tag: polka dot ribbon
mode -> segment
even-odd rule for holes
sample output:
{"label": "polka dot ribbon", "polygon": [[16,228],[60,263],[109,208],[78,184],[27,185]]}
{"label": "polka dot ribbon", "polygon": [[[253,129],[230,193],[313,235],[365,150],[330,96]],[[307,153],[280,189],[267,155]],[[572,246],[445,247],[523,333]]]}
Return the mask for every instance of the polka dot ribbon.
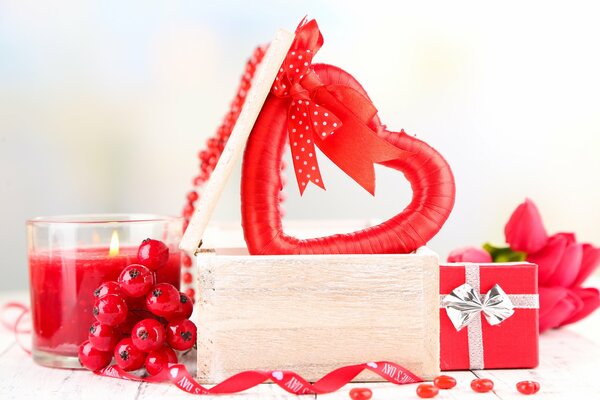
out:
{"label": "polka dot ribbon", "polygon": [[390,361],[379,361],[341,367],[329,373],[313,384],[309,382],[295,372],[283,370],[268,371],[252,370],[242,372],[232,376],[213,387],[207,388],[199,384],[191,375],[185,366],[181,364],[171,364],[157,375],[150,377],[141,377],[127,372],[116,366],[110,366],[94,372],[98,375],[122,379],[149,382],[157,382],[170,381],[180,389],[190,394],[203,395],[228,394],[241,392],[268,381],[272,381],[286,391],[295,395],[314,394],[324,394],[336,391],[351,381],[363,371],[368,370],[373,372],[385,380],[398,385],[422,382],[420,378],[401,366]]}
{"label": "polka dot ribbon", "polygon": [[271,91],[275,96],[289,100],[287,119],[287,128],[294,169],[301,195],[311,182],[325,190],[315,151],[317,147],[340,168],[373,195],[375,182],[373,163],[394,160],[406,154],[377,136],[367,125],[378,112],[369,99],[347,86],[341,85],[323,85],[314,70],[312,64],[313,57],[323,44],[323,38],[316,22],[303,20],[297,29],[295,39],[276,77]]}

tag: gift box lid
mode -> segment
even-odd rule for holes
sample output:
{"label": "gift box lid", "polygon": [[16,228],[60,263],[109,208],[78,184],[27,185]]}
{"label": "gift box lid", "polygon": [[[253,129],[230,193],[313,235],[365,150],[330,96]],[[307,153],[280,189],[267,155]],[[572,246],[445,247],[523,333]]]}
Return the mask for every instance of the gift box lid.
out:
{"label": "gift box lid", "polygon": [[259,65],[254,79],[238,118],[229,138],[210,178],[207,182],[195,211],[185,232],[179,247],[183,250],[196,254],[200,249],[204,232],[210,220],[224,188],[245,146],[249,136],[272,86],[278,72],[295,37],[293,33],[279,29],[264,56],[263,60]]}

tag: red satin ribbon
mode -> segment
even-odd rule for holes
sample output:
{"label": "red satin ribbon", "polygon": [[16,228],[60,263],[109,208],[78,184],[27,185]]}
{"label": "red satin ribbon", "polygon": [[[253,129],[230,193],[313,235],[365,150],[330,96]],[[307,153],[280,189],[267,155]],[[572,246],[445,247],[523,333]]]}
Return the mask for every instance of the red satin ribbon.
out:
{"label": "red satin ribbon", "polygon": [[[8,330],[14,333],[17,344],[22,348],[22,350],[28,354],[31,354],[31,350],[26,347],[21,341],[21,336],[24,334],[30,334],[32,330],[28,328],[20,329],[19,327],[24,317],[28,315],[30,311],[28,307],[22,303],[14,302],[10,302],[4,304],[0,310],[0,320],[3,326]],[[13,319],[11,321],[7,320],[6,313],[12,309],[17,310],[17,316]]]}
{"label": "red satin ribbon", "polygon": [[418,377],[399,365],[388,361],[381,361],[342,367],[331,372],[312,384],[293,371],[278,370],[274,371],[245,371],[235,375],[210,388],[206,388],[198,383],[191,375],[183,364],[170,364],[168,368],[164,368],[158,375],[151,377],[141,377],[127,372],[116,366],[109,366],[94,373],[98,375],[129,380],[148,382],[157,382],[170,381],[183,391],[192,394],[203,395],[226,394],[241,392],[270,380],[289,393],[297,395],[310,394],[324,394],[336,391],[348,383],[364,370],[370,370],[377,374],[387,381],[396,384],[405,384],[421,382],[422,380]]}
{"label": "red satin ribbon", "polygon": [[342,170],[370,193],[374,195],[375,185],[374,163],[381,163],[406,157],[411,154],[394,146],[377,135],[368,125],[378,112],[370,100],[354,89],[346,85],[324,85],[312,68],[312,59],[323,43],[323,38],[315,20],[307,22],[303,20],[297,28],[295,39],[279,71],[272,88],[272,93],[278,97],[290,99],[287,118],[287,125],[294,169],[301,195],[310,182],[325,189],[316,157],[315,145]]}

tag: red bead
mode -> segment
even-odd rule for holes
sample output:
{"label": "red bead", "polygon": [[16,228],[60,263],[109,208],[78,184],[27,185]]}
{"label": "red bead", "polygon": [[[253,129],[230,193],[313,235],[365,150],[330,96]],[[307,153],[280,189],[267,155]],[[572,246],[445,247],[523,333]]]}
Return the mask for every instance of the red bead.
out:
{"label": "red bead", "polygon": [[203,150],[198,153],[198,158],[202,161],[207,161],[210,156],[210,154],[208,150]]}
{"label": "red bead", "polygon": [[456,386],[457,383],[455,378],[452,377],[447,375],[441,375],[437,377],[436,377],[433,382],[436,387],[440,389],[450,389]]}
{"label": "red bead", "polygon": [[479,393],[483,393],[491,391],[493,389],[494,385],[493,381],[489,379],[481,378],[483,379],[476,379],[472,380],[471,385],[472,390]]}
{"label": "red bead", "polygon": [[538,382],[529,380],[527,381],[522,381],[517,383],[516,385],[517,391],[523,394],[527,395],[531,395],[537,393],[540,389],[540,385]]}
{"label": "red bead", "polygon": [[188,204],[185,205],[182,212],[182,216],[187,219],[191,218],[194,212],[194,206],[188,203]]}
{"label": "red bead", "polygon": [[146,358],[146,354],[135,347],[132,342],[132,338],[125,338],[120,341],[115,348],[114,353],[115,360],[117,364],[121,368],[126,371],[132,371],[141,368],[144,363]]}
{"label": "red bead", "polygon": [[173,285],[166,283],[160,283],[152,287],[146,298],[146,308],[155,315],[162,317],[167,318],[179,309],[180,297],[179,292]]}
{"label": "red bead", "polygon": [[239,89],[242,90],[246,91],[250,89],[250,85],[251,85],[249,81],[243,80],[240,82]]}
{"label": "red bead", "polygon": [[145,239],[140,246],[137,253],[138,262],[142,264],[152,271],[156,271],[166,265],[169,257],[169,249],[166,244],[161,241],[153,239]]}
{"label": "red bead", "polygon": [[194,302],[195,292],[193,288],[188,288],[185,292],[185,294],[192,300],[192,304]]}
{"label": "red bead", "polygon": [[189,284],[193,281],[193,277],[191,273],[190,272],[186,272],[182,275],[182,279],[185,284]]}
{"label": "red bead", "polygon": [[218,146],[218,140],[215,138],[212,137],[208,139],[206,143],[209,150],[210,151],[214,149]]}
{"label": "red bead", "polygon": [[207,161],[206,163],[202,163],[200,166],[201,173],[205,175],[206,176],[210,176],[213,170],[213,168]]}
{"label": "red bead", "polygon": [[194,323],[188,319],[171,322],[167,325],[167,342],[174,350],[184,351],[192,348],[196,341],[197,329]]}
{"label": "red bead", "polygon": [[199,196],[197,192],[195,191],[189,191],[186,197],[189,203],[193,203],[198,200]]}
{"label": "red bead", "polygon": [[124,322],[127,317],[128,309],[126,302],[121,296],[113,294],[108,294],[96,300],[93,310],[93,314],[98,322],[105,325],[112,326],[116,326]]}
{"label": "red bead", "polygon": [[189,226],[189,219],[185,219],[182,225],[182,232],[185,232],[186,231],[188,226]]}
{"label": "red bead", "polygon": [[139,297],[143,296],[147,293],[154,283],[154,277],[152,272],[144,266],[140,264],[132,264],[123,269],[118,279],[120,287],[124,294],[130,297]]}
{"label": "red bead", "polygon": [[201,186],[206,181],[206,177],[202,174],[195,177],[194,177],[193,181],[193,185],[196,187]]}
{"label": "red bead", "polygon": [[131,335],[133,345],[139,350],[146,352],[155,351],[163,347],[166,339],[166,333],[162,324],[156,320],[148,318],[140,321],[134,326]]}
{"label": "red bead", "polygon": [[118,328],[114,328],[107,325],[100,324],[99,322],[94,322],[91,326],[89,330],[89,334],[88,338],[93,347],[100,351],[105,352],[112,352],[114,348],[118,342],[121,338],[121,334]]}
{"label": "red bead", "polygon": [[432,398],[436,396],[439,392],[438,388],[431,384],[419,384],[416,390],[416,394],[421,398]]}
{"label": "red bead", "polygon": [[78,353],[80,363],[84,367],[90,370],[95,371],[105,367],[109,365],[112,359],[112,354],[109,352],[104,352],[97,349],[93,347],[93,346],[89,341],[85,341],[80,345]]}
{"label": "red bead", "polygon": [[192,261],[191,257],[187,254],[183,254],[182,259],[182,265],[185,267],[191,267],[192,265]]}
{"label": "red bead", "polygon": [[215,167],[219,158],[217,155],[213,155],[208,159],[207,163],[211,168],[212,170]]}
{"label": "red bead", "polygon": [[278,200],[280,203],[285,202],[286,198],[287,200],[287,195],[284,193],[286,192],[280,191],[278,195]]}
{"label": "red bead", "polygon": [[350,390],[349,395],[351,399],[356,400],[367,400],[371,399],[372,395],[372,393],[371,389],[367,388],[354,388]]}
{"label": "red bead", "polygon": [[150,352],[146,358],[145,365],[147,372],[151,375],[157,375],[164,367],[166,365],[170,363],[177,363],[177,357],[175,352],[171,348],[167,347],[164,347],[151,353]]}

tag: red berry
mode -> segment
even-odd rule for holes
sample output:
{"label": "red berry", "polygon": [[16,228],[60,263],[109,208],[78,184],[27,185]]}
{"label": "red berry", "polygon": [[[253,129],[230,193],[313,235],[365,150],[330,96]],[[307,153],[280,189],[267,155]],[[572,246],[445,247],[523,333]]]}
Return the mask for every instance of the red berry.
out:
{"label": "red berry", "polygon": [[133,327],[131,335],[132,342],[136,348],[144,352],[148,352],[157,350],[164,346],[166,336],[165,329],[161,323],[153,319],[144,319],[140,321]]}
{"label": "red berry", "polygon": [[479,393],[483,393],[488,392],[492,390],[494,386],[494,384],[492,380],[483,378],[484,379],[476,379],[472,380],[471,385],[472,390]]}
{"label": "red berry", "polygon": [[183,254],[182,259],[182,263],[184,267],[191,267],[192,265],[192,260],[190,256],[186,254]]}
{"label": "red berry", "polygon": [[452,377],[447,375],[441,375],[437,377],[436,377],[433,382],[436,387],[440,389],[450,389],[456,386],[457,383],[455,378]]}
{"label": "red berry", "polygon": [[164,317],[168,319],[171,315],[178,311],[179,307],[180,299],[179,291],[172,285],[167,283],[159,283],[151,288],[150,292],[146,295],[146,306],[149,311],[158,316]]}
{"label": "red berry", "polygon": [[367,388],[354,388],[350,390],[349,395],[351,399],[356,400],[368,400],[372,397],[372,393],[371,389]]}
{"label": "red berry", "polygon": [[188,319],[191,315],[193,311],[193,304],[191,298],[185,294],[180,292],[180,296],[179,307],[177,311],[172,315],[171,319],[175,320],[184,319]]}
{"label": "red berry", "polygon": [[117,345],[114,350],[114,355],[117,365],[126,371],[131,371],[139,369],[145,363],[146,354],[135,347],[132,342],[132,338],[123,338]]}
{"label": "red berry", "polygon": [[147,372],[151,375],[156,375],[169,363],[177,363],[177,357],[175,352],[171,348],[167,347],[162,348],[148,354],[146,358],[145,364]]}
{"label": "red berry", "polygon": [[189,288],[185,290],[185,294],[191,299],[192,303],[194,303],[195,299],[194,300],[195,294],[195,292],[193,288]]}
{"label": "red berry", "polygon": [[121,296],[114,294],[108,294],[96,300],[93,310],[93,314],[98,322],[105,325],[112,326],[116,326],[125,321],[127,317],[128,309],[126,302]]}
{"label": "red berry", "polygon": [[162,241],[151,239],[145,239],[138,249],[137,257],[139,262],[151,270],[155,271],[163,267],[169,259],[169,249]]}
{"label": "red berry", "polygon": [[416,394],[421,398],[432,398],[436,396],[439,392],[438,388],[431,384],[419,384],[416,390]]}
{"label": "red berry", "polygon": [[540,389],[540,385],[538,382],[534,381],[526,380],[528,381],[522,381],[517,383],[516,385],[517,391],[518,391],[523,394],[528,395],[534,394],[538,392]]}
{"label": "red berry", "polygon": [[109,352],[104,352],[97,349],[87,340],[80,345],[78,353],[79,359],[82,366],[90,370],[95,371],[105,367],[109,365],[112,359],[112,354]]}
{"label": "red berry", "polygon": [[121,291],[118,282],[114,281],[109,281],[102,283],[99,287],[95,289],[94,293],[94,297],[99,298],[104,296],[108,294],[114,294],[121,295]]}
{"label": "red berry", "polygon": [[195,344],[196,340],[197,330],[195,324],[188,319],[168,323],[166,330],[167,332],[167,342],[173,349],[181,351],[188,350]]}
{"label": "red berry", "polygon": [[182,281],[187,284],[188,284],[192,283],[193,279],[193,275],[189,272],[185,272],[182,276]]}
{"label": "red berry", "polygon": [[145,295],[153,285],[154,277],[152,272],[144,266],[140,264],[132,264],[123,269],[118,279],[122,291],[129,297],[140,297]]}
{"label": "red berry", "polygon": [[88,338],[93,347],[100,351],[107,352],[112,352],[117,344],[121,337],[120,331],[110,326],[101,324],[98,322],[94,322],[91,326],[89,330],[89,334]]}

